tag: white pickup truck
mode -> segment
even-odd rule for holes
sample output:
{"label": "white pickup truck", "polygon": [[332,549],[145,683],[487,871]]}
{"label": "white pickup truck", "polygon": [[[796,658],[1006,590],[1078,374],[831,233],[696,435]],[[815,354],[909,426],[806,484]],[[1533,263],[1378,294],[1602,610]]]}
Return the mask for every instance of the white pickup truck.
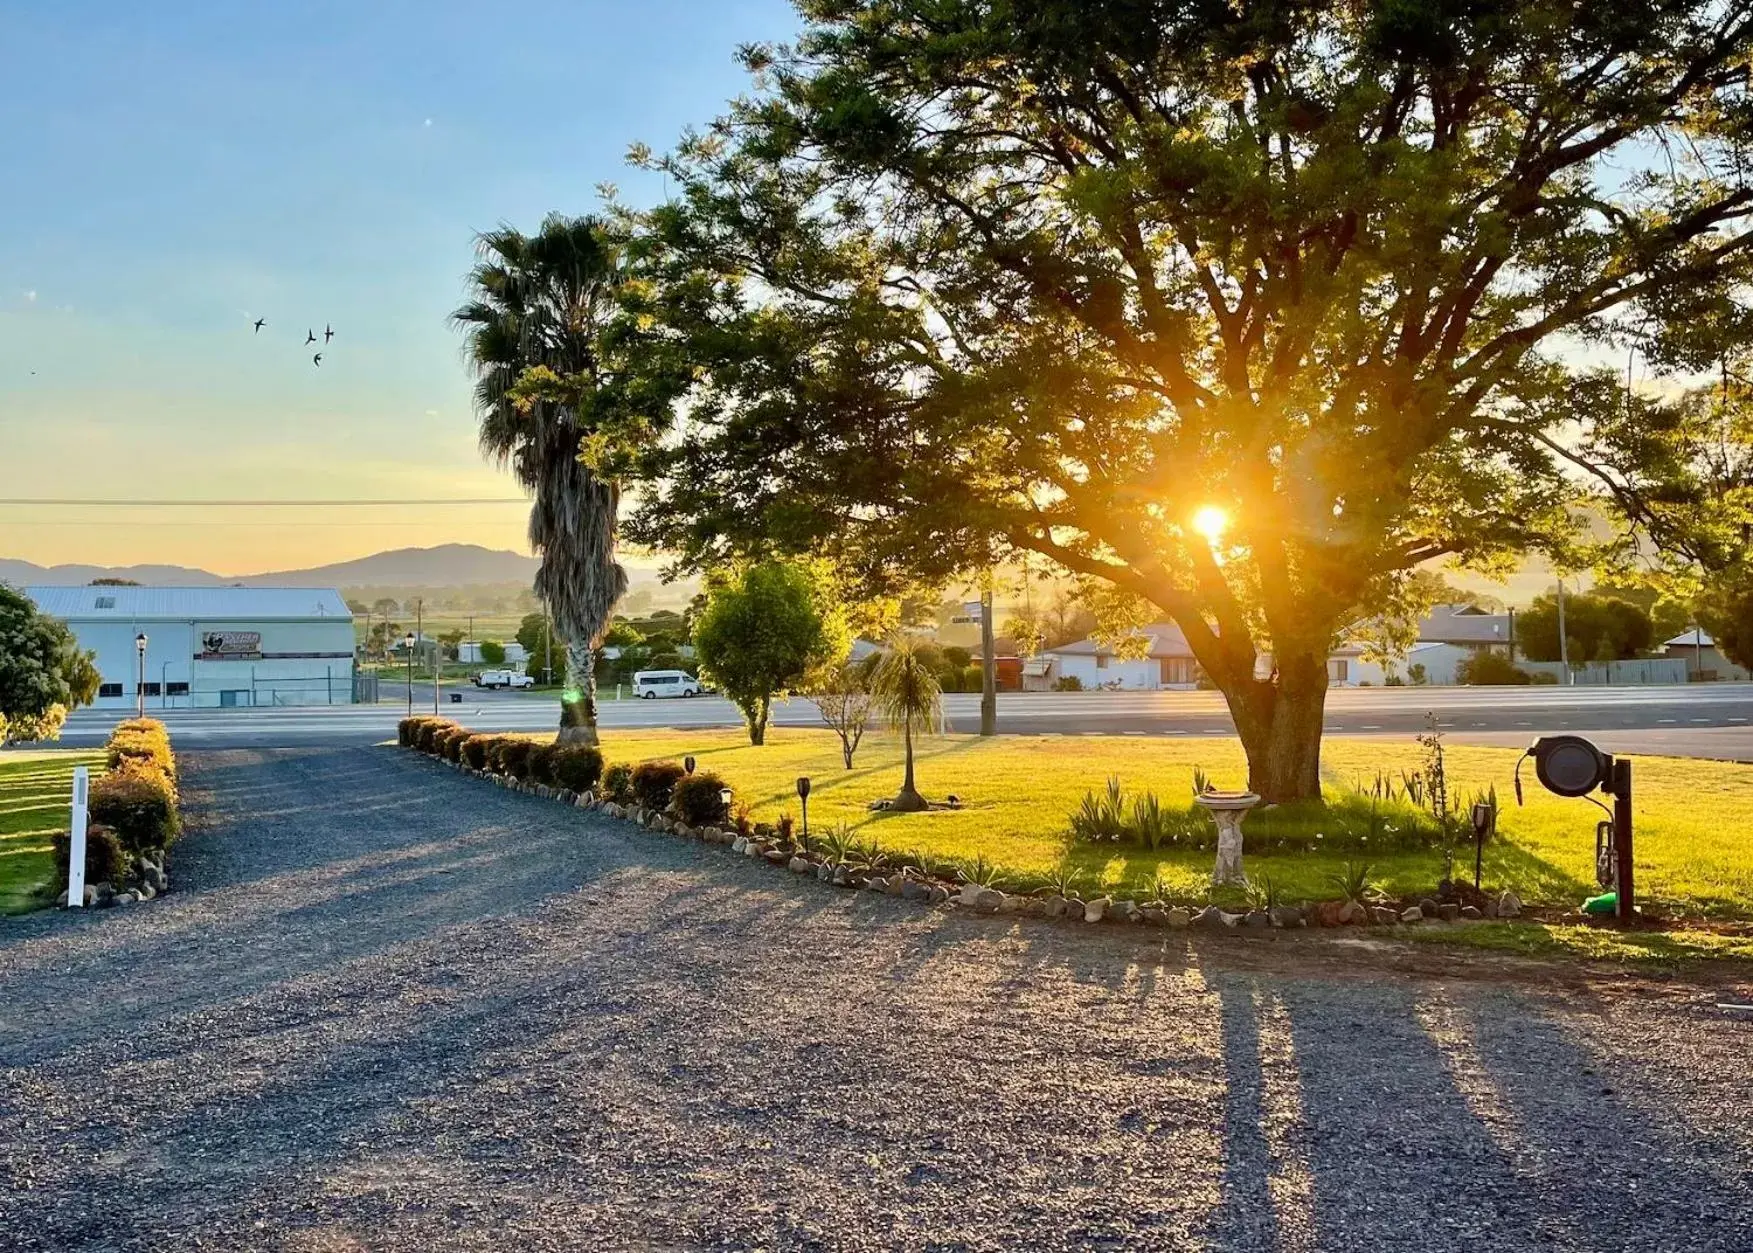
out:
{"label": "white pickup truck", "polygon": [[476,687],[492,689],[507,688],[517,689],[533,687],[535,682],[533,676],[522,672],[504,669],[482,671],[472,676],[472,681]]}

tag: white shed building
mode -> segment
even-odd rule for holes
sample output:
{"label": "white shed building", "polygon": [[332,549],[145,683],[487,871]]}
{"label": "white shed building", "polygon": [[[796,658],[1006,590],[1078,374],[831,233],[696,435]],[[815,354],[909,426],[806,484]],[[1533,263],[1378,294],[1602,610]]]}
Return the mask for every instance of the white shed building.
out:
{"label": "white shed building", "polygon": [[[336,589],[93,586],[36,586],[23,589],[41,612],[66,622],[83,647],[94,651],[102,681],[97,708],[131,708],[142,685],[147,709],[347,704],[354,700],[355,639],[352,615]],[[143,685],[135,638],[146,635]]]}

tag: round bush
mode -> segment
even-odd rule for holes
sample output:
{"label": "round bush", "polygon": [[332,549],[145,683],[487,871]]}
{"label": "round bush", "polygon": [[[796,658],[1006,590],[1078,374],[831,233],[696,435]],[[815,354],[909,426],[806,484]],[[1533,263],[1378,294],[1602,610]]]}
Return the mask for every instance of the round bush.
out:
{"label": "round bush", "polygon": [[634,798],[641,806],[654,810],[664,810],[669,805],[675,786],[686,774],[682,764],[672,761],[651,761],[641,763],[632,770],[631,787]]}
{"label": "round bush", "polygon": [[135,853],[165,848],[180,830],[174,786],[163,772],[131,763],[99,777],[90,787],[88,812],[91,821],[112,828],[125,848]]}
{"label": "round bush", "polygon": [[558,751],[559,745],[552,743],[533,744],[527,760],[527,773],[530,781],[546,786],[557,786],[553,777],[552,770],[553,761]]}
{"label": "round bush", "polygon": [[722,826],[729,818],[730,812],[721,795],[726,785],[721,777],[711,772],[698,772],[683,778],[674,785],[672,806],[679,819],[691,826]]}
{"label": "round bush", "polygon": [[535,746],[530,741],[504,736],[499,742],[496,753],[498,770],[509,777],[522,780],[529,778],[529,757]]}
{"label": "round bush", "polygon": [[427,718],[416,732],[415,747],[424,752],[433,753],[437,751],[437,737],[439,733],[458,725],[447,719]]}
{"label": "round bush", "polygon": [[462,745],[472,734],[465,728],[458,726],[443,729],[438,738],[438,750],[445,759],[452,762],[460,762]]}
{"label": "round bush", "polygon": [[[115,884],[121,881],[133,867],[134,859],[123,846],[115,831],[101,824],[88,823],[86,838],[84,882],[90,884],[105,882]],[[61,889],[67,888],[71,854],[70,833],[57,831],[51,839],[57,875],[57,882]]]}
{"label": "round bush", "polygon": [[168,736],[160,724],[143,725],[141,720],[134,720],[133,725],[119,726],[113,731],[107,743],[107,765],[111,770],[121,766],[124,761],[133,761],[160,769],[174,780],[175,776],[175,762]]}
{"label": "round bush", "polygon": [[476,770],[486,769],[489,765],[488,756],[489,750],[494,741],[494,737],[482,734],[465,734],[461,744],[461,758],[464,763]]}
{"label": "round bush", "polygon": [[633,767],[626,763],[617,763],[607,766],[602,777],[602,793],[606,799],[619,803],[628,803],[632,798],[632,779]]}
{"label": "round bush", "polygon": [[586,745],[569,746],[557,745],[550,767],[554,785],[579,793],[595,788],[603,773],[603,758],[599,749]]}
{"label": "round bush", "polygon": [[405,717],[397,722],[397,741],[399,746],[406,747],[412,747],[414,740],[414,732],[417,726],[423,719],[416,717]]}

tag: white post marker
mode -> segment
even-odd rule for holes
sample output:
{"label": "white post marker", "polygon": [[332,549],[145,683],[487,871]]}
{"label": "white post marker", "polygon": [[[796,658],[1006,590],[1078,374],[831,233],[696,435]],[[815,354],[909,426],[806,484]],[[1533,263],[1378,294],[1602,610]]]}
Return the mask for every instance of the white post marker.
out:
{"label": "white post marker", "polygon": [[74,769],[70,821],[70,843],[68,881],[68,908],[81,908],[83,904],[89,774],[86,766],[79,766]]}

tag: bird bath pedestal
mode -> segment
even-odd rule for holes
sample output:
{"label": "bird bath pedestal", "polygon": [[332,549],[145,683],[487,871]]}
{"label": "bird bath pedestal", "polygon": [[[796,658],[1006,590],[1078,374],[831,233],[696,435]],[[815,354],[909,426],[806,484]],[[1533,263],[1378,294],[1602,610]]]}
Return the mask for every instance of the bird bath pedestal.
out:
{"label": "bird bath pedestal", "polygon": [[1243,843],[1242,822],[1247,813],[1261,801],[1261,797],[1251,792],[1207,792],[1197,797],[1197,802],[1211,812],[1218,829],[1216,862],[1212,878],[1213,886],[1246,882],[1242,865]]}

